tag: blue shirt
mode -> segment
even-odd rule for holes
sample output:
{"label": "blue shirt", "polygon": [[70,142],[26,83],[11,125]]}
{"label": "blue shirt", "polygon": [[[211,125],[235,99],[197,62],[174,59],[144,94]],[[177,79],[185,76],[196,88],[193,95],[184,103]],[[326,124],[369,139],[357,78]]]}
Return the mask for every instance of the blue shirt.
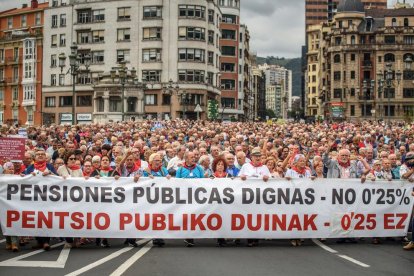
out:
{"label": "blue shirt", "polygon": [[[161,167],[161,169],[160,170],[156,172],[152,170],[151,171],[151,175],[155,177],[165,177],[169,174],[165,167]],[[148,172],[144,170],[143,175],[144,177],[148,177],[149,176]]]}
{"label": "blue shirt", "polygon": [[197,165],[194,165],[196,166],[192,169],[187,168],[183,166],[178,168],[177,172],[176,173],[176,178],[204,178],[204,171],[201,166]]}
{"label": "blue shirt", "polygon": [[230,177],[237,177],[240,171],[241,170],[236,167],[234,165],[232,168],[228,167],[226,172],[228,173]]}

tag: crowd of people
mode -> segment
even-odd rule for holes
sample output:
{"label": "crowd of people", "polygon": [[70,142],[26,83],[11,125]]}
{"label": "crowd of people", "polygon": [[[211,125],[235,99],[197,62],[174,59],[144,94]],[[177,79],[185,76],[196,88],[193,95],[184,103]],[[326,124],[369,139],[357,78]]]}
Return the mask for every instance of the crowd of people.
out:
{"label": "crowd of people", "polygon": [[[1,161],[0,172],[4,174],[26,175],[30,174],[57,175],[65,178],[72,177],[95,178],[112,177],[116,180],[120,177],[131,177],[135,182],[139,182],[140,177],[191,178],[238,178],[245,180],[252,177],[261,179],[266,182],[271,179],[316,178],[358,178],[363,183],[367,181],[405,179],[414,182],[414,124],[396,123],[388,126],[379,122],[343,123],[321,123],[309,124],[293,122],[281,124],[265,123],[218,122],[174,120],[158,122],[152,121],[84,125],[80,126],[57,125],[37,127],[28,127],[25,154],[22,162]],[[28,237],[7,236],[6,246],[8,250],[17,251],[28,242]],[[86,238],[65,238],[67,247],[81,246],[92,241]],[[37,247],[50,250],[50,238],[36,237]],[[17,127],[2,126],[1,136],[5,137],[17,134]],[[414,242],[404,237],[404,250],[414,250]],[[109,247],[108,238],[94,240],[98,246]],[[249,247],[258,246],[258,239],[250,239],[246,242]],[[229,241],[222,239],[217,239],[217,246],[226,246]],[[125,245],[137,246],[134,239],[125,239]],[[298,239],[290,241],[293,246],[300,246],[304,241]],[[154,239],[153,244],[163,246],[166,242],[161,239]],[[186,246],[190,247],[195,245],[194,240],[185,239]],[[338,243],[349,242],[358,242],[354,239],[338,239]],[[377,244],[381,243],[381,238],[373,238],[372,243]]]}

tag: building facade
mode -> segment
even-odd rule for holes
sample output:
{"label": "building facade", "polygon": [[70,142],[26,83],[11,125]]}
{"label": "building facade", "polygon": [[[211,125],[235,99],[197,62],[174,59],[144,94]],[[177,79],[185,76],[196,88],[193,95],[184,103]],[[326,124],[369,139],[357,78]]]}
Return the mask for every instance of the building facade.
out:
{"label": "building facade", "polygon": [[0,123],[36,125],[41,124],[41,92],[43,49],[43,22],[44,10],[48,4],[38,4],[37,0],[32,0],[29,4],[23,4],[23,7],[0,12]]}
{"label": "building facade", "polygon": [[240,0],[219,0],[219,5],[222,12],[222,20],[220,25],[221,35],[220,41],[221,53],[222,55],[220,60],[221,64],[221,103],[220,112],[224,120],[232,118],[241,119],[244,117],[243,101],[244,97],[243,92],[243,65],[244,61],[243,44],[243,34],[240,21]]}
{"label": "building facade", "polygon": [[[331,23],[327,24],[322,24],[308,28],[308,55],[307,96],[310,103],[307,107],[307,114],[311,116],[321,116],[333,119],[349,120],[368,119],[376,120],[380,119],[401,120],[414,115],[414,72],[412,64],[414,57],[414,8],[364,10],[362,5],[344,5],[338,6],[338,11]],[[390,72],[390,80],[386,82],[387,72]]]}
{"label": "building facade", "polygon": [[[145,114],[154,118],[196,118],[195,108],[199,105],[202,111],[198,114],[205,119],[208,99],[220,99],[220,55],[219,41],[222,16],[217,0],[192,1],[188,0],[125,0],[121,1],[111,0],[52,0],[45,12],[45,29],[48,35],[44,39],[45,56],[43,80],[44,124],[70,122],[74,119],[84,118],[83,122],[104,122],[121,120],[123,109],[127,120],[140,104],[140,89],[144,94]],[[103,92],[101,82],[108,84],[107,76],[113,67],[119,67],[121,63],[126,63],[130,78],[136,70],[136,75],[128,84],[130,92],[123,93],[120,85],[111,87],[111,91]],[[67,74],[69,68],[68,58],[63,67],[59,67],[59,56],[63,54],[69,58],[73,42],[77,44],[80,64],[79,73],[75,80],[75,98],[73,98],[71,74]],[[71,113],[75,103],[75,114]],[[85,64],[90,58],[90,65]]]}
{"label": "building facade", "polygon": [[288,112],[291,107],[292,89],[292,71],[280,66],[274,65],[270,65],[264,64],[263,66],[259,66],[259,69],[263,71],[265,75],[266,85],[266,109],[272,110],[277,118],[287,118]]}

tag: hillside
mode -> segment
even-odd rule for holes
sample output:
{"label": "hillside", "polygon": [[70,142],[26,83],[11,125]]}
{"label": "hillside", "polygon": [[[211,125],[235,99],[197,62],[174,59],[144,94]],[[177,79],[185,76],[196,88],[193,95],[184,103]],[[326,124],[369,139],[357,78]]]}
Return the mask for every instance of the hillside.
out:
{"label": "hillside", "polygon": [[300,96],[301,94],[301,58],[295,58],[291,59],[280,57],[269,56],[267,57],[257,57],[257,64],[262,64],[266,63],[270,65],[277,65],[282,66],[290,70],[292,70],[292,92],[293,96]]}

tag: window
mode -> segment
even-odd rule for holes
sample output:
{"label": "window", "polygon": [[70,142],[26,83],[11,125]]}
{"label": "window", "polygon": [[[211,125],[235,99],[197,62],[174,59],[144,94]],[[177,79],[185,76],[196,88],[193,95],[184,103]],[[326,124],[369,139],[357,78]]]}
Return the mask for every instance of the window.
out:
{"label": "window", "polygon": [[65,27],[66,25],[66,14],[61,14],[60,17],[60,25],[61,27]]}
{"label": "window", "polygon": [[41,25],[41,17],[42,13],[41,12],[37,12],[39,13],[36,13],[35,18],[35,24],[36,26]]}
{"label": "window", "polygon": [[78,32],[77,35],[77,43],[80,44],[86,44],[90,42],[90,32]]}
{"label": "window", "polygon": [[143,49],[143,53],[142,54],[143,58],[143,62],[156,62],[161,61],[161,49]]}
{"label": "window", "polygon": [[143,18],[146,19],[162,18],[162,7],[160,6],[147,6],[143,8]]}
{"label": "window", "polygon": [[82,72],[78,75],[77,79],[77,83],[83,85],[91,84],[92,83],[91,76],[88,72]]}
{"label": "window", "polygon": [[52,22],[51,27],[53,28],[57,28],[58,26],[58,16],[56,15],[52,15]]}
{"label": "window", "polygon": [[92,42],[95,43],[103,43],[104,41],[104,36],[105,38],[104,31],[105,30],[94,30],[96,31],[92,31]]}
{"label": "window", "polygon": [[64,86],[65,84],[65,75],[63,74],[59,74],[59,86]]}
{"label": "window", "polygon": [[395,88],[384,88],[384,98],[395,98]]}
{"label": "window", "polygon": [[339,54],[335,54],[337,55],[334,55],[334,63],[340,63],[341,61],[340,55]]}
{"label": "window", "polygon": [[77,96],[77,106],[92,106],[92,96],[88,95],[84,95],[80,96]]}
{"label": "window", "polygon": [[204,6],[192,5],[179,5],[179,16],[182,17],[192,18],[201,19],[205,19],[205,8]]}
{"label": "window", "polygon": [[355,71],[351,71],[350,73],[350,77],[351,79],[355,79]]}
{"label": "window", "polygon": [[200,70],[178,70],[178,80],[184,82],[200,83],[204,83],[205,72]]}
{"label": "window", "polygon": [[403,88],[403,98],[414,98],[414,89],[412,88]]}
{"label": "window", "polygon": [[171,103],[171,95],[163,95],[162,98],[162,104],[165,105],[170,105]]}
{"label": "window", "polygon": [[58,5],[58,0],[52,0],[52,7],[57,7]]}
{"label": "window", "polygon": [[90,23],[92,21],[91,16],[91,10],[89,9],[85,10],[79,10],[77,16],[78,14],[77,20],[78,18],[78,23],[82,23],[80,24],[86,23]]}
{"label": "window", "polygon": [[45,100],[45,107],[55,107],[55,97],[46,97]]}
{"label": "window", "polygon": [[19,76],[19,67],[13,67],[13,82],[16,83],[18,82]]}
{"label": "window", "polygon": [[388,53],[384,55],[384,62],[395,62],[395,55],[391,53]]}
{"label": "window", "polygon": [[404,105],[403,107],[403,111],[405,116],[410,116],[410,117],[414,116],[414,106],[412,105]]}
{"label": "window", "polygon": [[72,96],[61,96],[59,97],[60,105],[61,107],[70,106],[72,106]]}
{"label": "window", "polygon": [[355,54],[351,54],[351,61],[355,61],[355,56],[356,58]]}
{"label": "window", "polygon": [[8,17],[7,20],[8,29],[12,29],[13,27],[13,18],[12,17]]}
{"label": "window", "polygon": [[208,64],[214,65],[214,52],[210,51],[208,51]]}
{"label": "window", "polygon": [[393,35],[386,35],[384,38],[384,42],[387,44],[395,44],[395,36]]}
{"label": "window", "polygon": [[64,34],[60,34],[60,46],[65,46],[66,44],[66,35]]}
{"label": "window", "polygon": [[350,116],[355,116],[355,105],[350,105]]}
{"label": "window", "polygon": [[232,24],[237,24],[237,16],[234,15],[224,14],[222,16],[222,21],[223,23]]}
{"label": "window", "polygon": [[117,41],[130,41],[130,29],[128,28],[124,28],[126,29],[118,29],[117,32]]}
{"label": "window", "polygon": [[95,22],[101,22],[105,21],[105,18],[104,9],[100,9],[98,10],[93,10],[92,13],[92,21]]}
{"label": "window", "polygon": [[117,61],[118,63],[123,62],[129,62],[130,60],[130,50],[117,50]]}
{"label": "window", "polygon": [[91,54],[91,63],[94,64],[100,64],[104,63],[104,51],[93,51]]}
{"label": "window", "polygon": [[409,27],[409,19],[408,18],[404,18],[404,27]]}
{"label": "window", "polygon": [[235,99],[233,98],[222,98],[221,101],[221,106],[223,107],[230,108],[234,109],[235,107]]}
{"label": "window", "polygon": [[33,67],[32,63],[28,62],[26,63],[24,63],[24,76],[26,79],[29,78],[33,78],[34,76],[33,71]]}
{"label": "window", "polygon": [[4,49],[0,49],[0,62],[4,62]]}
{"label": "window", "polygon": [[161,38],[161,36],[162,28],[155,27],[152,27],[148,28],[143,28],[143,40],[160,40]]}
{"label": "window", "polygon": [[208,22],[212,24],[215,24],[214,19],[214,10],[210,10],[209,8],[208,13]]}
{"label": "window", "polygon": [[18,89],[17,87],[13,87],[12,94],[12,99],[13,101],[17,101],[18,100],[19,92],[18,94]]}
{"label": "window", "polygon": [[56,86],[56,74],[51,74],[51,86]]}
{"label": "window", "polygon": [[392,18],[392,25],[393,27],[397,26],[397,22],[396,18]]}
{"label": "window", "polygon": [[350,91],[350,96],[353,97],[355,96],[355,88],[351,88]]}
{"label": "window", "polygon": [[224,39],[235,40],[236,38],[236,32],[233,30],[229,30],[223,29],[222,32],[222,39]]}
{"label": "window", "polygon": [[129,7],[121,7],[123,8],[118,8],[118,20],[122,21],[125,20],[130,20],[131,17],[130,12],[131,8]]}
{"label": "window", "polygon": [[57,35],[52,35],[51,38],[51,47],[57,47]]}
{"label": "window", "polygon": [[384,115],[387,116],[391,116],[391,117],[395,116],[395,106],[393,105],[387,106],[389,105],[384,105]]}
{"label": "window", "polygon": [[151,81],[160,82],[161,80],[161,71],[159,70],[143,70],[142,73],[142,81]]}
{"label": "window", "polygon": [[341,37],[335,37],[335,45],[341,45],[342,39]]}
{"label": "window", "polygon": [[334,91],[334,98],[342,98],[342,89],[334,89],[333,93]]}
{"label": "window", "polygon": [[186,61],[203,62],[204,64],[205,60],[205,50],[201,49],[187,48],[181,48],[183,49],[179,49],[179,61]]}
{"label": "window", "polygon": [[27,25],[27,16],[26,15],[22,15],[21,18],[21,27],[26,27]]}
{"label": "window", "polygon": [[355,45],[356,43],[356,41],[355,36],[351,36],[351,45]]}
{"label": "window", "polygon": [[410,45],[414,44],[414,36],[412,35],[406,35],[408,36],[404,36],[404,44],[410,44]]}
{"label": "window", "polygon": [[235,72],[235,64],[233,63],[221,63],[221,71],[226,72]]}
{"label": "window", "polygon": [[4,99],[4,91],[2,90],[0,90],[0,101],[3,101]]}
{"label": "window", "polygon": [[226,79],[222,79],[221,82],[221,88],[225,90],[235,90],[235,80]]}
{"label": "window", "polygon": [[222,55],[225,56],[236,56],[236,48],[232,46],[222,46]]}
{"label": "window", "polygon": [[382,63],[382,57],[380,56],[378,56],[378,63]]}
{"label": "window", "polygon": [[214,31],[209,30],[208,33],[208,43],[214,45]]}
{"label": "window", "polygon": [[340,81],[341,79],[341,72],[339,71],[335,71],[334,74],[334,80],[336,81]]}
{"label": "window", "polygon": [[196,40],[205,40],[205,30],[204,28],[194,27],[179,27],[179,39]]}
{"label": "window", "polygon": [[153,94],[149,94],[151,95],[145,95],[145,105],[157,105],[157,95]]}

